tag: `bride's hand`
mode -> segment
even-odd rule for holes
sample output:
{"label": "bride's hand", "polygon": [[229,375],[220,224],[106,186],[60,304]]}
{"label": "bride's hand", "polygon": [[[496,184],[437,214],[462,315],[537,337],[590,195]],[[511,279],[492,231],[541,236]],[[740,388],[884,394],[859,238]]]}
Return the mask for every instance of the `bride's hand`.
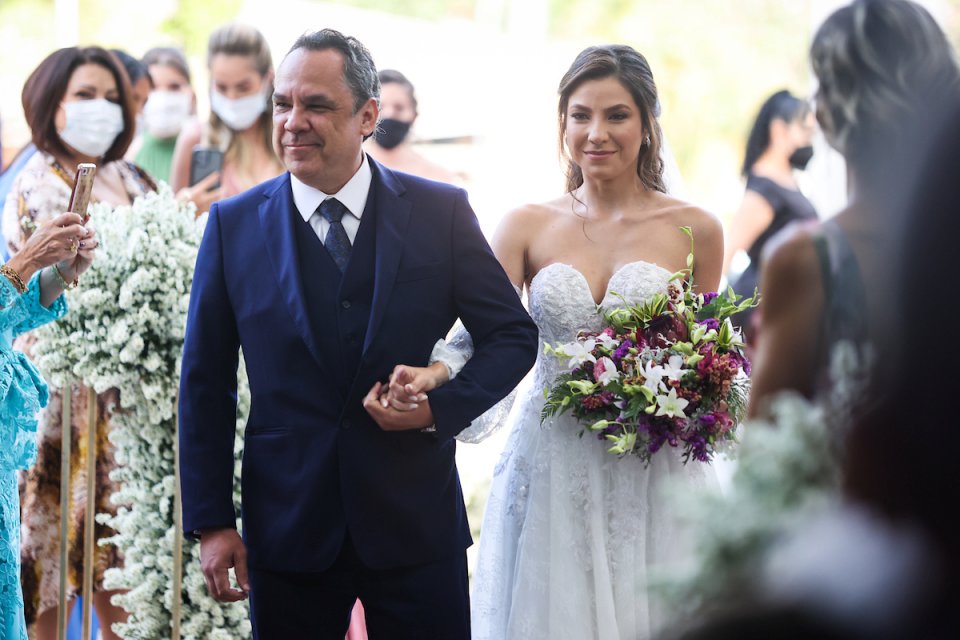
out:
{"label": "bride's hand", "polygon": [[380,396],[380,403],[385,408],[390,406],[399,411],[413,411],[417,409],[419,404],[427,399],[426,393],[446,383],[449,379],[449,371],[444,363],[438,362],[426,367],[413,367],[405,365],[397,365],[391,375],[385,391]]}

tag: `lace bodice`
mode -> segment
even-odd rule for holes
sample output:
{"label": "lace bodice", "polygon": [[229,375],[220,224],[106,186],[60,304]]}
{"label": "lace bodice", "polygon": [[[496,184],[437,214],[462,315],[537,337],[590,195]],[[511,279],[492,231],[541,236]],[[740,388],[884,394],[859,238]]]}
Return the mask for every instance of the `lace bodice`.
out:
{"label": "lace bodice", "polygon": [[[589,284],[583,274],[570,265],[559,263],[553,263],[541,269],[530,283],[529,311],[540,330],[540,353],[535,370],[536,388],[541,388],[554,379],[563,363],[555,357],[543,354],[543,343],[554,345],[572,341],[580,330],[598,331],[602,327],[603,314],[598,312],[598,306],[593,299]],[[622,306],[625,300],[632,305],[648,300],[657,293],[665,292],[672,273],[660,266],[648,262],[638,261],[626,264],[614,273],[608,284],[599,309],[611,309]]]}
{"label": "lace bodice", "polygon": [[[657,265],[642,261],[625,264],[612,275],[600,304],[595,303],[588,282],[583,274],[568,264],[554,263],[542,268],[530,282],[529,312],[539,328],[539,354],[534,370],[534,389],[542,389],[554,380],[564,362],[551,355],[545,355],[543,347],[545,343],[553,345],[572,341],[580,330],[599,330],[602,326],[604,309],[613,309],[626,303],[634,304],[648,300],[657,293],[665,292],[672,273]],[[452,379],[472,356],[473,344],[469,335],[461,325],[448,341],[439,340],[431,355],[430,362],[443,362],[448,368]],[[515,392],[474,420],[470,427],[461,432],[456,438],[462,442],[475,443],[486,439],[504,423],[516,398]]]}

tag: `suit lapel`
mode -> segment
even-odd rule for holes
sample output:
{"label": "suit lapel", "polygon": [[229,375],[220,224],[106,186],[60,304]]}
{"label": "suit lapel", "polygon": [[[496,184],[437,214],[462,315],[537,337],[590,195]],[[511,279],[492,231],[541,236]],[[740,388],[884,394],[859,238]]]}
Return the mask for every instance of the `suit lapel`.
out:
{"label": "suit lapel", "polygon": [[306,305],[294,224],[295,206],[290,185],[289,173],[277,181],[277,186],[273,189],[265,192],[265,201],[260,205],[258,213],[268,255],[274,274],[298,333],[305,343],[309,351],[320,367],[326,371],[327,367],[324,363],[313,335]]}
{"label": "suit lapel", "polygon": [[411,202],[401,197],[405,189],[393,173],[368,156],[373,172],[372,188],[376,190],[376,253],[374,289],[370,316],[363,348],[364,356],[376,337],[395,281],[398,267],[403,251],[406,233],[411,213]]}

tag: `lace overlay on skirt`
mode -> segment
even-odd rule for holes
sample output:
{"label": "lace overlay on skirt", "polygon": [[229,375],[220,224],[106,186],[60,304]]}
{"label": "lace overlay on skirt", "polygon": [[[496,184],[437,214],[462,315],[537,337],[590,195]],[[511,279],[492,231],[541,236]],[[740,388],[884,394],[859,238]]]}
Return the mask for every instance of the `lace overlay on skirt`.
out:
{"label": "lace overlay on skirt", "polygon": [[[473,636],[475,640],[570,639],[634,640],[651,637],[665,622],[667,613],[646,588],[649,579],[685,560],[688,548],[672,504],[662,492],[668,485],[694,491],[716,482],[711,466],[695,463],[684,465],[675,450],[661,450],[647,469],[638,459],[617,459],[588,433],[581,438],[579,425],[568,415],[540,423],[544,386],[551,383],[563,364],[556,357],[543,355],[542,343],[570,342],[580,329],[599,329],[602,321],[584,276],[568,265],[554,264],[542,269],[530,284],[530,312],[540,329],[541,348],[531,389],[519,399],[509,426],[512,432],[496,469],[482,530],[472,601]],[[664,290],[671,273],[656,265],[639,262],[627,264],[612,276],[601,307],[610,308],[622,305],[619,295],[634,304]]]}

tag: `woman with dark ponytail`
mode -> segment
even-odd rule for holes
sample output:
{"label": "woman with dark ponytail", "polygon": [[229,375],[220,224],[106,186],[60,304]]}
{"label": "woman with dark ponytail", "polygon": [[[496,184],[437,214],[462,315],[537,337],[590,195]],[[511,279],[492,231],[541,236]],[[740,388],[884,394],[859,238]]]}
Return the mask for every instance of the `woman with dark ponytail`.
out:
{"label": "woman with dark ponytail", "polygon": [[[792,222],[817,219],[817,212],[808,199],[800,192],[794,176],[794,170],[804,170],[812,155],[811,137],[815,126],[813,113],[808,103],[785,90],[781,90],[769,97],[759,111],[747,141],[742,173],[747,182],[744,198],[728,229],[724,265],[724,270],[738,295],[751,296],[758,285],[759,268],[763,250],[769,239]],[[751,263],[741,274],[732,277],[729,273],[730,263],[738,251],[746,251]],[[737,315],[735,319],[743,328],[748,340],[753,339],[750,323],[752,309]]]}

